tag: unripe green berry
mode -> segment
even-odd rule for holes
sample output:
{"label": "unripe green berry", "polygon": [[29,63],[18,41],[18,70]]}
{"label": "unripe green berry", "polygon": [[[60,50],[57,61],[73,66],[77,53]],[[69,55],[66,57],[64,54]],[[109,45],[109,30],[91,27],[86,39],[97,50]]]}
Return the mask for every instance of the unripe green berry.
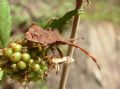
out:
{"label": "unripe green berry", "polygon": [[40,69],[39,70],[38,72],[40,75],[44,73],[44,70]]}
{"label": "unripe green berry", "polygon": [[29,67],[30,66],[33,66],[35,62],[33,59],[30,59],[28,62]]}
{"label": "unripe green berry", "polygon": [[42,60],[41,65],[46,65],[46,63],[47,62],[43,61]]}
{"label": "unripe green berry", "polygon": [[22,56],[22,60],[26,62],[30,60],[30,55],[27,53],[23,53]]}
{"label": "unripe green berry", "polygon": [[11,67],[13,70],[17,70],[17,64],[12,64]]}
{"label": "unripe green berry", "polygon": [[14,51],[16,52],[20,52],[22,48],[23,47],[19,44],[16,44],[13,48]]}
{"label": "unripe green berry", "polygon": [[42,60],[39,56],[36,61],[38,64],[42,61]]}
{"label": "unripe green berry", "polygon": [[35,64],[33,70],[36,72],[40,70],[40,65],[39,64]]}
{"label": "unripe green berry", "polygon": [[8,57],[10,57],[12,54],[13,53],[12,48],[6,48],[4,51],[4,55]]}
{"label": "unripe green berry", "polygon": [[46,66],[42,69],[45,71],[49,70],[48,69],[48,67]]}
{"label": "unripe green berry", "polygon": [[46,62],[44,61],[43,60],[40,64],[41,69],[45,69],[43,68],[46,67]]}
{"label": "unripe green berry", "polygon": [[27,66],[25,62],[21,61],[19,61],[18,64],[18,68],[21,69],[25,69]]}
{"label": "unripe green berry", "polygon": [[12,62],[18,62],[21,58],[21,53],[20,52],[17,52],[13,53],[10,59]]}
{"label": "unripe green berry", "polygon": [[16,47],[16,43],[10,43],[10,47],[13,48],[14,48],[15,45]]}
{"label": "unripe green berry", "polygon": [[39,69],[39,73],[42,73],[42,71],[43,70]]}

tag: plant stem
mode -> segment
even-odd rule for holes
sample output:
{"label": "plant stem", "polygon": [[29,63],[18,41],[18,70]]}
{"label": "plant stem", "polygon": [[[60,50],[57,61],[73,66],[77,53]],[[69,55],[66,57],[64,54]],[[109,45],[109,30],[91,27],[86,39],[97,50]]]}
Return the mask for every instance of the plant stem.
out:
{"label": "plant stem", "polygon": [[[59,89],[65,89],[66,84],[68,75],[69,73],[70,67],[70,63],[64,63],[61,77],[60,84],[59,85]],[[80,17],[81,16],[77,15],[73,17],[75,18],[74,19],[72,28],[71,37],[69,38],[75,38],[76,37],[79,25]],[[72,57],[73,55],[74,47],[70,46],[68,47],[67,56]],[[83,0],[76,0],[76,9],[80,9],[82,6]],[[75,43],[75,41],[72,41],[72,43]]]}

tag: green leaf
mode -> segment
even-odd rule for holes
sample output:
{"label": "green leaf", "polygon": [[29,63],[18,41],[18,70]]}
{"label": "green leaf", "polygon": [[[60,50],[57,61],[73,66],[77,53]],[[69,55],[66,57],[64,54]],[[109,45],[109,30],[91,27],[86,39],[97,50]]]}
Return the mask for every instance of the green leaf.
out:
{"label": "green leaf", "polygon": [[11,22],[10,8],[8,3],[7,0],[0,0],[0,43],[2,47],[5,47],[8,43],[10,35],[11,29],[11,24],[12,20]]}
{"label": "green leaf", "polygon": [[52,29],[58,29],[60,33],[64,30],[63,29],[64,26],[67,22],[68,21],[74,16],[79,14],[79,10],[75,9],[73,10],[68,12],[62,17],[58,19],[54,19],[50,20],[47,24],[46,23],[44,27],[45,29],[49,27]]}

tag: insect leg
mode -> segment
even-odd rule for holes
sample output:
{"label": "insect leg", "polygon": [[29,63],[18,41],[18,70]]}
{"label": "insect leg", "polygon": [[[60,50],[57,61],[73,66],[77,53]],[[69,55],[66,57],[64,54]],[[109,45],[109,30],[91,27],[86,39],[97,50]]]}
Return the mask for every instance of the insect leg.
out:
{"label": "insect leg", "polygon": [[56,54],[54,49],[51,45],[50,48],[53,54],[53,58],[54,56],[55,58]]}
{"label": "insect leg", "polygon": [[98,68],[99,70],[100,68],[100,67],[97,62],[96,58],[95,58],[88,52],[79,46],[69,42],[64,42],[64,43],[74,47],[78,48],[87,55],[95,62]]}
{"label": "insect leg", "polygon": [[56,46],[57,50],[58,51],[60,56],[61,56],[62,59],[64,55],[63,54],[59,47]]}

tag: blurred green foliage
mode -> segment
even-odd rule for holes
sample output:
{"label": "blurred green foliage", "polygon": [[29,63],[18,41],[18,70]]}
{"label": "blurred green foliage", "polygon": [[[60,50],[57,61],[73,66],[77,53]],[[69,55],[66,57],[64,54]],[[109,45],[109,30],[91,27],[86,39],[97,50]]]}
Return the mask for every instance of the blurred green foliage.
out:
{"label": "blurred green foliage", "polygon": [[[57,18],[61,17],[67,12],[74,9],[74,6],[75,0],[70,0],[69,2],[65,0],[34,0],[22,0],[18,2],[20,3],[11,3],[11,7],[13,16],[13,22],[14,26],[18,26],[19,24],[24,22],[31,23],[33,20],[41,25],[45,24],[45,22],[46,22],[52,18]],[[96,21],[108,21],[118,23],[120,23],[120,17],[119,19],[120,12],[119,7],[120,9],[119,0],[110,0],[112,1],[106,0],[91,0],[92,4],[91,5],[87,7],[87,4],[85,4],[87,8],[85,8],[85,14],[83,15],[81,15],[81,19],[85,20]]]}
{"label": "blurred green foliage", "polygon": [[[9,41],[11,30],[11,25],[12,21],[11,17],[10,8],[7,0],[0,0],[0,47],[4,47],[7,46],[7,45]],[[0,67],[0,81],[2,79],[4,74],[3,69],[2,71]]]}
{"label": "blurred green foliage", "polygon": [[40,24],[44,24],[44,22],[50,20],[50,19],[55,17],[56,18],[63,16],[65,13],[69,11],[74,9],[74,0],[69,1],[71,2],[60,0],[50,0],[52,1],[46,0],[37,0],[35,1],[33,0],[34,2],[33,4],[32,0],[30,0],[32,1],[28,0],[22,1],[24,0],[20,1],[18,2],[20,3],[12,3],[11,1],[11,6],[13,17],[13,24],[15,25],[19,25],[21,23],[25,22],[29,22],[34,21],[39,23]]}
{"label": "blurred green foliage", "polygon": [[0,43],[1,45],[0,46],[5,47],[8,43],[10,35],[11,29],[11,24],[12,20],[11,19],[10,8],[8,3],[7,0],[0,0]]}
{"label": "blurred green foliage", "polygon": [[119,6],[115,4],[115,5],[111,3],[103,2],[98,2],[100,3],[96,3],[94,4],[93,2],[94,6],[94,7],[92,11],[89,11],[87,12],[83,15],[82,16],[83,20],[84,19],[95,21],[108,21],[116,23],[120,23],[120,6]]}

